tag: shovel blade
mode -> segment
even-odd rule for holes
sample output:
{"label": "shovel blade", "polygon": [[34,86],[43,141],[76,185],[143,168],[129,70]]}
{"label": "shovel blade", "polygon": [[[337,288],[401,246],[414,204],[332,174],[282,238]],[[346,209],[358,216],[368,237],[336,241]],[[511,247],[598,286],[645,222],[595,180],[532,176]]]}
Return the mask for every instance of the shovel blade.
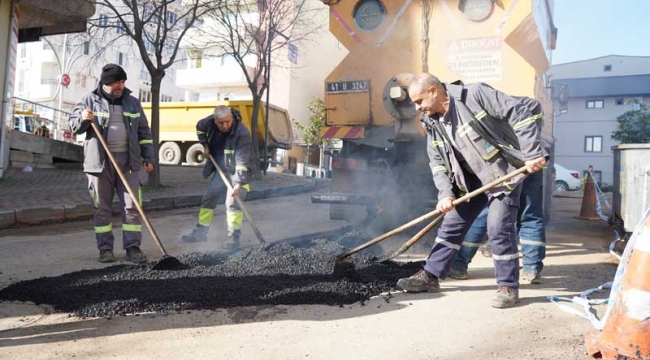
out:
{"label": "shovel blade", "polygon": [[152,267],[152,270],[161,271],[161,270],[166,271],[164,270],[174,271],[188,269],[191,267],[182,263],[175,257],[168,256],[162,258],[157,264]]}

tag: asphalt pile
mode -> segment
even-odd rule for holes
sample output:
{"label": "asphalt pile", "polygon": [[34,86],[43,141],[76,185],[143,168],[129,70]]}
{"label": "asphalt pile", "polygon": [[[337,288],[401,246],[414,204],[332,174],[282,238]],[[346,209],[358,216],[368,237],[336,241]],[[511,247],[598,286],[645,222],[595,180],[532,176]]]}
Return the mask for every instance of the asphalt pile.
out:
{"label": "asphalt pile", "polygon": [[153,263],[141,265],[120,265],[94,270],[86,270],[55,277],[46,277],[17,283],[0,290],[0,300],[29,301],[39,304],[49,304],[56,312],[71,313],[80,317],[107,317],[146,312],[169,313],[187,310],[210,309],[260,305],[288,305],[309,304],[340,305],[366,301],[373,296],[393,290],[398,279],[410,276],[421,267],[421,263],[373,263],[373,256],[360,254],[351,257],[356,269],[351,276],[338,276],[332,273],[337,255],[344,253],[347,248],[336,242],[319,239],[296,244],[276,243],[267,249],[249,248],[227,255],[220,253],[193,253],[181,255],[178,259],[190,268],[178,271],[152,271]]}

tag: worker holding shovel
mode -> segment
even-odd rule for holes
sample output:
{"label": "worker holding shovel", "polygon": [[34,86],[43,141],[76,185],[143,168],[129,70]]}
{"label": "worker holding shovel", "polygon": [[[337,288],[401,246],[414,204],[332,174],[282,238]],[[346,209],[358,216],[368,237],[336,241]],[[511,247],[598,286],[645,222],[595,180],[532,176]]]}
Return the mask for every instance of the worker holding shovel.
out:
{"label": "worker holding shovel", "polygon": [[[126,251],[127,260],[137,263],[147,262],[147,258],[140,249],[142,234],[141,218],[134,198],[130,196],[128,189],[140,189],[139,171],[143,168],[148,172],[153,171],[154,155],[152,135],[145,115],[139,100],[131,95],[131,91],[125,87],[126,73],[118,64],[108,64],[103,66],[99,86],[84,97],[76,106],[69,118],[69,127],[77,134],[85,134],[84,147],[84,169],[89,181],[89,189],[94,208],[93,223],[99,254],[99,261],[104,263],[116,261],[113,251],[114,240],[111,219],[113,198],[116,193],[123,211],[122,220],[123,247]],[[109,152],[115,157],[115,165],[109,160]],[[119,176],[120,172],[124,173],[124,180]]]}
{"label": "worker holding shovel", "polygon": [[422,121],[428,136],[427,146],[434,182],[439,192],[437,209],[445,214],[431,253],[423,269],[409,278],[400,279],[396,286],[407,291],[435,291],[439,289],[439,279],[445,279],[463,240],[472,223],[487,204],[489,208],[487,227],[492,248],[498,290],[492,301],[492,306],[498,308],[511,308],[518,302],[519,272],[516,223],[521,189],[520,184],[525,175],[517,176],[464,203],[454,206],[453,201],[462,195],[476,189],[524,166],[529,174],[543,169],[547,156],[541,142],[542,107],[536,100],[509,96],[483,83],[464,85],[460,82],[445,85],[432,75],[424,73],[414,77],[409,87],[410,98],[424,114]]}
{"label": "worker holding shovel", "polygon": [[191,233],[183,236],[182,241],[186,243],[201,242],[207,241],[207,234],[213,218],[215,208],[225,194],[226,215],[228,228],[228,239],[223,245],[224,250],[231,251],[235,250],[239,247],[241,230],[243,219],[243,212],[235,198],[243,199],[250,190],[248,166],[250,160],[251,142],[250,132],[242,122],[241,114],[237,110],[222,105],[216,107],[213,114],[199,121],[196,127],[199,141],[204,147],[204,153],[207,160],[203,173],[205,179],[217,170],[210,157],[215,161],[219,168],[230,173],[234,184],[231,188],[225,184],[223,178],[217,174],[212,178],[202,199],[198,217],[198,223]]}

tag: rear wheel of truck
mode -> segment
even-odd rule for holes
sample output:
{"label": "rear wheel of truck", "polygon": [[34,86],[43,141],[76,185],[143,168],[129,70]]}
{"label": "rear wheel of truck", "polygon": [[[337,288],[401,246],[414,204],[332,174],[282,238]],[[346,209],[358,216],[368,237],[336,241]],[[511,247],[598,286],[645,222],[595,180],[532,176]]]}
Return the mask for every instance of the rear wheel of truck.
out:
{"label": "rear wheel of truck", "polygon": [[160,145],[159,152],[159,160],[161,164],[179,165],[181,163],[182,155],[180,147],[177,143],[173,142],[166,142]]}
{"label": "rear wheel of truck", "polygon": [[186,162],[191,165],[200,165],[205,164],[206,160],[205,156],[204,158],[203,146],[198,143],[191,146],[188,150],[186,154]]}

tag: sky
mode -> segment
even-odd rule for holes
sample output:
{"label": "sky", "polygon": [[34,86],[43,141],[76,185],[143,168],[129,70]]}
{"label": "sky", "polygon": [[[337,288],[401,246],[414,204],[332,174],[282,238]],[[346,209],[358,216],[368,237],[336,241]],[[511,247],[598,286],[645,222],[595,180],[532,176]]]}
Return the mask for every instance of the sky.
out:
{"label": "sky", "polygon": [[555,0],[554,19],[555,26],[559,29],[556,48],[553,52],[553,64],[558,64],[609,55],[621,55],[650,56],[650,0]]}

